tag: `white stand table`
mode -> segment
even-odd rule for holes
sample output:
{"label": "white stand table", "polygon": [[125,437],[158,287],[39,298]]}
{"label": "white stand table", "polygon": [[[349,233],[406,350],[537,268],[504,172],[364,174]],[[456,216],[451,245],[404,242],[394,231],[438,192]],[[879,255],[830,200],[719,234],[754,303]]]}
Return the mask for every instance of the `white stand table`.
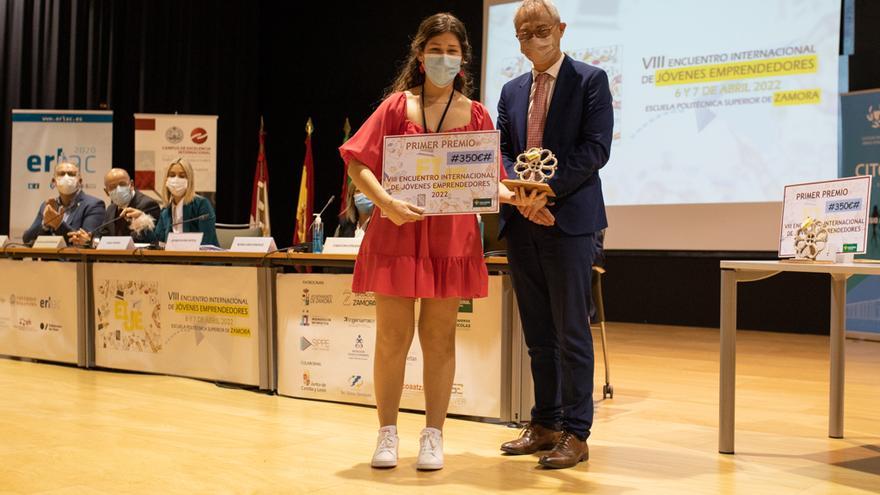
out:
{"label": "white stand table", "polygon": [[719,453],[734,454],[736,333],[737,283],[762,280],[783,272],[795,272],[825,274],[831,275],[830,328],[830,385],[829,408],[829,438],[843,438],[843,396],[844,392],[846,281],[851,275],[880,275],[880,265],[857,263],[802,263],[779,261],[721,261],[720,360],[719,447]]}

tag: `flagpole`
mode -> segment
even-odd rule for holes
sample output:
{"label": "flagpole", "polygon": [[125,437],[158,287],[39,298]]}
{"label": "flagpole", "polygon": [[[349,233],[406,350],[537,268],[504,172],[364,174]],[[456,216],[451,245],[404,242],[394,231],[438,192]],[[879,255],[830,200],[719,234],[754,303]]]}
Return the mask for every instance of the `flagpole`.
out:
{"label": "flagpole", "polygon": [[260,140],[260,156],[262,156],[262,161],[260,169],[261,174],[260,201],[262,205],[260,222],[261,232],[264,237],[271,236],[271,224],[269,212],[268,189],[268,166],[266,161],[265,148],[265,139],[267,135],[264,125],[264,118],[261,114]]}
{"label": "flagpole", "polygon": [[[343,172],[342,185],[340,197],[340,207],[339,214],[343,215],[348,206],[348,190],[350,179],[348,176],[348,168],[347,164],[343,163]],[[344,122],[343,129],[344,134],[342,142],[343,144],[349,140],[351,131],[351,125],[348,117],[346,117]]]}

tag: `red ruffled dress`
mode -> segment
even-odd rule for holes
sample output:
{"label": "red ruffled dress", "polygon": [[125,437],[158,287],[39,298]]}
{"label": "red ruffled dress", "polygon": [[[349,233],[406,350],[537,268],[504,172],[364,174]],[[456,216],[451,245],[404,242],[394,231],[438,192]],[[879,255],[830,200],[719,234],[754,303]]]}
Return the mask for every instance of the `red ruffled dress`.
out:
{"label": "red ruffled dress", "polygon": [[[417,298],[486,297],[488,290],[488,273],[483,258],[480,234],[475,215],[431,216],[419,221],[397,226],[387,218],[383,218],[378,207],[374,211],[357,257],[352,286],[353,292],[374,292],[384,295]],[[375,111],[352,138],[339,148],[342,157],[346,164],[355,159],[367,166],[381,182],[383,161],[383,137],[388,136],[424,133],[422,127],[406,118],[406,96],[403,92],[391,94]],[[472,102],[470,123],[466,126],[447,130],[443,132],[462,132],[494,129],[490,116],[483,104]]]}

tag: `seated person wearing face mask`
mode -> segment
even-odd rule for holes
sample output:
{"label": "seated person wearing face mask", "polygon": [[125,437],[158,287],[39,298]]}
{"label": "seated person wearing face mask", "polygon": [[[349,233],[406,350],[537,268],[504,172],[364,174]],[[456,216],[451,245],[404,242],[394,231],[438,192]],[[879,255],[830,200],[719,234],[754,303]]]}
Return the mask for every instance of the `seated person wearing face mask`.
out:
{"label": "seated person wearing face mask", "polygon": [[79,229],[90,231],[100,226],[104,216],[104,203],[99,199],[87,194],[82,191],[82,179],[79,168],[76,164],[65,161],[59,161],[55,167],[52,183],[58,192],[59,196],[50,198],[40,205],[39,211],[32,225],[23,233],[23,241],[29,244],[33,243],[39,235],[54,235],[63,236],[68,244],[81,245],[79,239],[72,234]]}
{"label": "seated person wearing face mask", "polygon": [[[215,220],[216,216],[210,201],[194,193],[194,173],[190,163],[182,158],[168,165],[165,176],[166,180],[161,194],[166,205],[161,211],[155,230],[156,239],[165,243],[170,232],[203,232],[202,245],[220,246],[216,233]],[[198,220],[192,220],[204,214],[205,218]]]}
{"label": "seated person wearing face mask", "polygon": [[[120,168],[113,168],[104,177],[105,193],[109,196],[111,203],[107,206],[102,223],[103,227],[95,233],[95,237],[116,236],[131,236],[135,242],[148,243],[155,240],[155,217],[160,209],[158,202],[136,190],[127,171]],[[90,232],[81,229],[70,236],[82,244],[88,244],[91,240]]]}
{"label": "seated person wearing face mask", "polygon": [[336,237],[352,237],[359,238],[363,237],[369,223],[373,209],[373,203],[365,194],[361,193],[353,183],[349,183],[347,190],[346,207],[340,216],[339,223],[334,235]]}

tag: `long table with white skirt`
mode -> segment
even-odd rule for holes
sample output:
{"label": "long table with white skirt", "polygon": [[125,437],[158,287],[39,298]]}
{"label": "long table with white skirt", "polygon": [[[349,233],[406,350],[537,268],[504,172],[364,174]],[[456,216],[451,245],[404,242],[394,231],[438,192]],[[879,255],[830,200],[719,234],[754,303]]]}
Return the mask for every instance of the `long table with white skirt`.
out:
{"label": "long table with white skirt", "polygon": [[[263,255],[217,252],[178,253],[146,250],[122,251],[101,251],[72,248],[54,249],[19,249],[0,250],[0,280],[14,288],[14,303],[0,301],[0,311],[15,312],[18,319],[23,319],[22,300],[25,295],[28,301],[51,300],[46,308],[29,308],[33,325],[48,323],[27,334],[18,326],[0,322],[0,354],[79,364],[83,367],[97,367],[174,375],[254,386],[271,391],[274,372],[268,360],[273,337],[271,296],[272,268],[265,263]],[[29,351],[42,345],[53,352],[38,354]],[[75,330],[76,339],[60,338],[71,334]]]}
{"label": "long table with white skirt", "polygon": [[[355,256],[281,252],[270,254],[221,252],[101,251],[72,248],[52,249],[0,248],[0,355],[29,358],[103,368],[173,375],[254,386],[288,396],[373,405],[372,369],[375,332],[375,301],[371,294],[352,294],[350,273],[309,273],[303,267],[352,268]],[[488,298],[462,300],[457,325],[457,364],[450,413],[505,421],[520,420],[531,405],[531,393],[523,394],[521,365],[524,352],[512,288],[506,275],[506,258],[486,258],[491,274]],[[407,360],[403,408],[417,410],[424,409],[421,368],[422,358],[417,334]]]}

